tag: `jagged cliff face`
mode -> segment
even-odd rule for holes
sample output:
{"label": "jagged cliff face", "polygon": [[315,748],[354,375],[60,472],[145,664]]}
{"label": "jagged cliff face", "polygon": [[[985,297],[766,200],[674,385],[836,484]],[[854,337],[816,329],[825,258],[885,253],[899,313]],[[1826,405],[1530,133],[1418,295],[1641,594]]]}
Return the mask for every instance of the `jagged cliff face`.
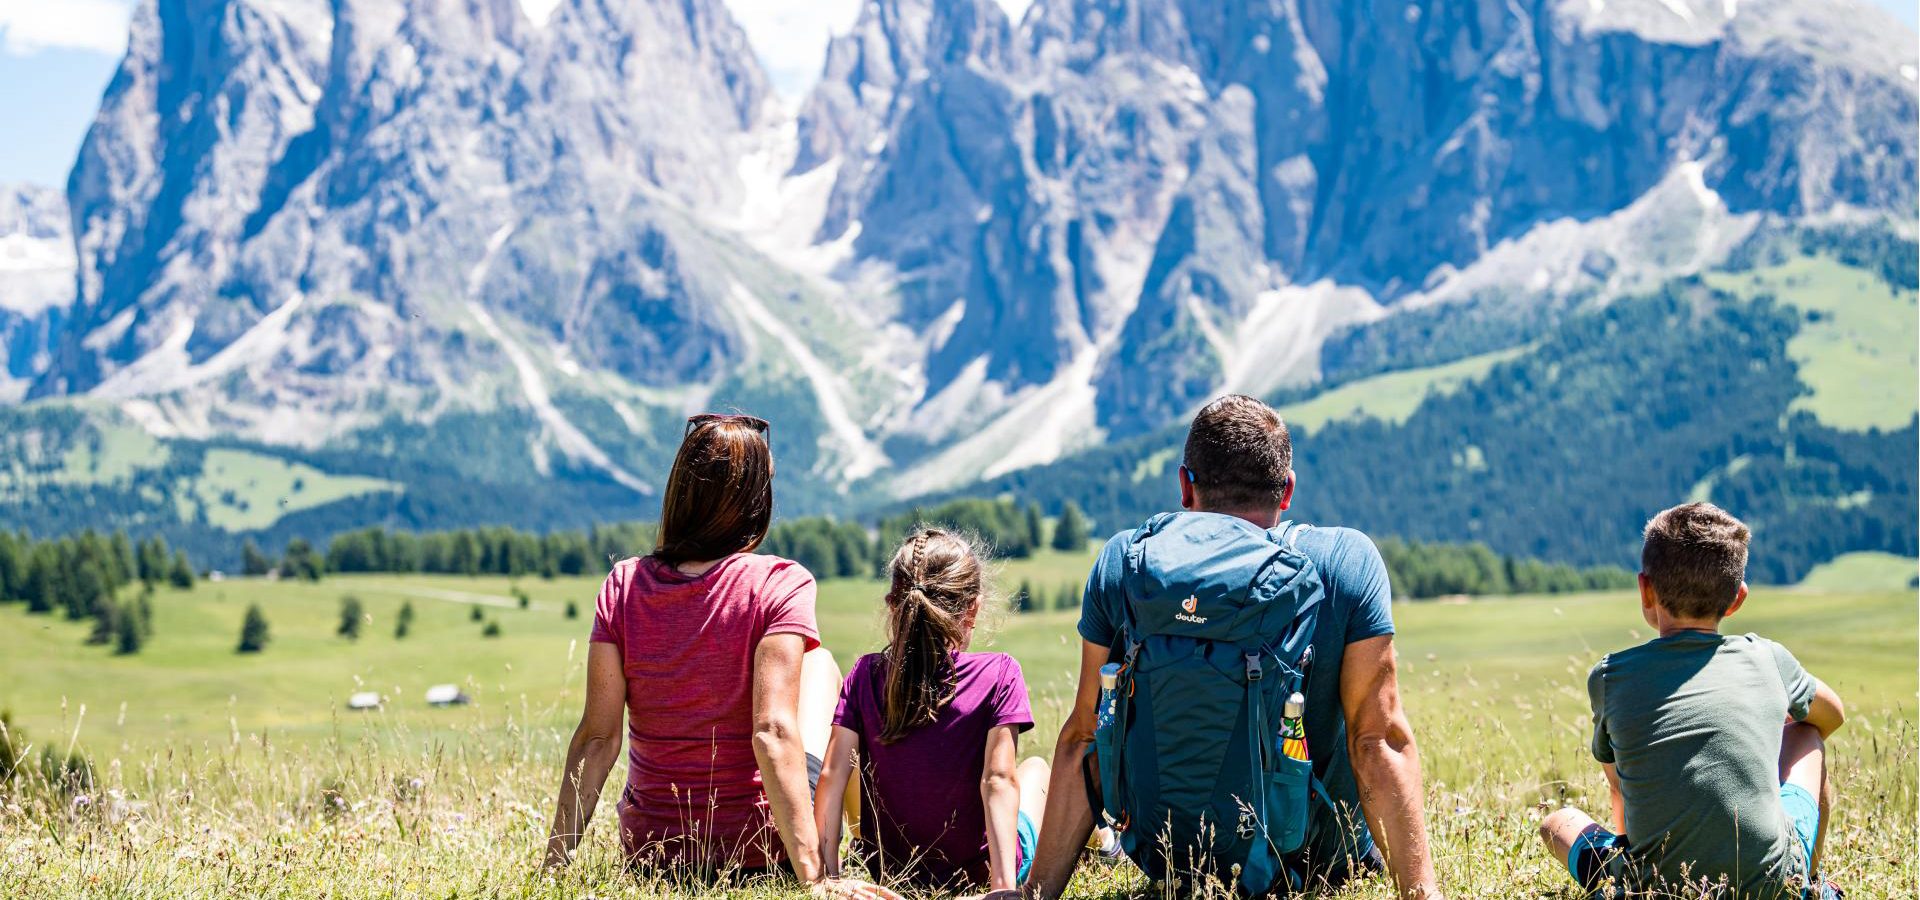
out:
{"label": "jagged cliff face", "polygon": [[446,410],[509,405],[536,413],[537,444],[631,482],[595,432],[554,405],[561,392],[663,408],[690,407],[744,375],[798,387],[827,459],[843,476],[882,473],[896,493],[950,486],[1167,423],[1220,390],[1262,392],[1315,377],[1321,339],[1343,325],[1450,300],[1611,294],[1713,264],[1762,217],[1911,216],[1915,203],[1915,58],[1911,32],[1852,0],[1439,0],[1381,5],[1328,0],[1062,0],[1037,4],[1016,24],[991,0],[869,0],[791,122],[770,103],[764,74],[720,0],[569,0],[535,24],[510,0],[147,0],[68,186],[77,262],[72,313],[10,373],[44,396],[85,392],[117,400],[153,431],[323,444],[390,415],[425,420]]}
{"label": "jagged cliff face", "polygon": [[60,329],[74,293],[75,263],[66,207],[58,193],[50,189],[22,186],[0,186],[0,402],[17,400],[49,361],[47,350],[52,338]]}
{"label": "jagged cliff face", "polygon": [[[802,123],[802,147],[846,153],[823,236],[857,230],[856,248],[899,267],[909,319],[960,321],[928,363],[936,385],[983,361],[987,378],[1015,387],[1053,381],[1084,347],[1098,347],[1096,421],[1115,434],[1155,427],[1223,386],[1262,388],[1312,375],[1311,343],[1336,323],[1378,314],[1364,298],[1301,288],[1318,283],[1350,286],[1390,305],[1438,289],[1498,246],[1553,220],[1605,221],[1676,178],[1697,186],[1705,212],[1736,222],[1746,213],[1809,217],[1859,209],[1908,216],[1915,203],[1912,35],[1863,5],[1777,2],[1430,2],[1380,5],[1313,1],[1228,4],[1163,0],[1042,3],[1013,31],[990,3],[907,4],[878,0],[840,44]],[[1595,271],[1631,273],[1643,259],[1589,259]],[[922,21],[925,38],[885,41],[904,24]],[[1303,335],[1271,326],[1270,304]]]}
{"label": "jagged cliff face", "polygon": [[718,2],[569,2],[536,28],[511,0],[159,0],[138,10],[129,51],[77,162],[70,192],[80,254],[79,307],[40,393],[91,391],[117,397],[164,397],[153,424],[185,426],[238,390],[247,396],[220,426],[272,430],[268,437],[312,442],[390,409],[405,411],[453,398],[484,404],[513,354],[506,344],[526,344],[646,384],[682,384],[712,377],[739,357],[741,338],[723,314],[713,267],[690,266],[676,223],[660,209],[738,204],[738,136],[759,124],[768,89],[741,33]]}

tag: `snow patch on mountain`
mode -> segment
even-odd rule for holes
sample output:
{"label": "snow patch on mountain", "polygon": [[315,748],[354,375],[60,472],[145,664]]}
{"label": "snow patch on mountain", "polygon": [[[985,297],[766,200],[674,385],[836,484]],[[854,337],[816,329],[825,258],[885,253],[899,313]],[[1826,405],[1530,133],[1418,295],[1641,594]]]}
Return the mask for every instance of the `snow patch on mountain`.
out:
{"label": "snow patch on mountain", "polygon": [[307,298],[296,293],[260,320],[246,332],[201,363],[194,363],[186,350],[196,328],[194,320],[184,318],[176,322],[166,341],[136,361],[112,374],[91,393],[110,400],[181,391],[227,376],[249,365],[269,361],[287,347],[289,340],[288,325]]}
{"label": "snow patch on mountain", "polygon": [[524,347],[508,336],[477,298],[498,253],[514,232],[514,225],[506,224],[495,230],[488,240],[482,259],[473,266],[468,275],[466,306],[468,312],[488,336],[507,356],[514,368],[524,399],[562,451],[571,458],[581,460],[603,471],[616,482],[642,495],[652,495],[653,488],[617,464],[554,405],[543,374]]}
{"label": "snow patch on mountain", "polygon": [[838,463],[834,470],[847,480],[857,480],[873,474],[889,463],[887,456],[854,420],[849,411],[842,382],[815,354],[803,339],[789,326],[771,313],[757,296],[736,281],[727,295],[734,307],[750,324],[770,336],[798,368],[807,383],[836,446],[822,449],[837,451]]}
{"label": "snow patch on mountain", "polygon": [[1327,337],[1342,328],[1378,320],[1388,313],[1365,290],[1324,280],[1308,285],[1282,287],[1258,293],[1250,311],[1230,335],[1216,345],[1225,372],[1218,393],[1242,393],[1263,397],[1281,387],[1309,383],[1318,377],[1319,350]]}
{"label": "snow patch on mountain", "polygon": [[[887,484],[894,496],[908,497],[959,487],[979,479],[1053,461],[1068,452],[1093,444],[1101,435],[1095,419],[1097,392],[1092,381],[1102,354],[1097,346],[1087,346],[1049,383],[1028,388],[1013,396],[1012,402],[975,428],[929,457],[894,475]],[[983,394],[999,394],[1005,387],[985,379],[986,365],[983,358],[968,366],[967,373],[925,407],[926,412],[945,410],[960,422],[978,417],[964,416],[956,400],[979,400]]]}
{"label": "snow patch on mountain", "polygon": [[1672,278],[1697,274],[1720,261],[1761,222],[1760,213],[1732,213],[1723,198],[1704,183],[1704,162],[1690,159],[1675,166],[1658,184],[1623,209],[1609,215],[1583,220],[1568,216],[1540,224],[1521,235],[1499,243],[1463,270],[1438,270],[1428,288],[1402,299],[1396,306],[1408,310],[1477,297],[1567,297],[1586,292],[1600,292],[1610,295],[1649,289]]}

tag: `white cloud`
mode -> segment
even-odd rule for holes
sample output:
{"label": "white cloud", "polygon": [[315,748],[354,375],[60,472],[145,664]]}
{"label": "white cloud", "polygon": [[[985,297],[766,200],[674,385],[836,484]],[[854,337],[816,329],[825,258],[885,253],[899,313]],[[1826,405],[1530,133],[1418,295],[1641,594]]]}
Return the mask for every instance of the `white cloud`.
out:
{"label": "white cloud", "polygon": [[[864,0],[725,0],[768,69],[777,90],[792,99],[804,93],[817,78],[829,37],[849,31]],[[114,55],[124,52],[133,0],[0,0],[0,51],[21,57],[47,48],[84,50]],[[543,23],[562,0],[518,0],[523,10],[535,23]],[[995,0],[1017,22],[1031,0]]]}
{"label": "white cloud", "polygon": [[[829,37],[847,32],[852,26],[865,0],[726,0],[732,14],[746,32],[750,42],[766,67],[776,90],[788,99],[797,99],[809,89],[818,77]],[[1028,6],[1030,0],[995,0],[1016,23]],[[522,0],[523,4],[540,0]]]}
{"label": "white cloud", "polygon": [[796,97],[810,87],[818,75],[829,38],[850,29],[857,16],[862,0],[726,0],[734,17],[739,22],[768,71],[776,89],[789,98]]}
{"label": "white cloud", "polygon": [[43,49],[72,49],[115,55],[123,53],[126,47],[131,4],[128,0],[0,0],[0,50],[16,56],[29,55]]}
{"label": "white cloud", "polygon": [[519,0],[519,5],[529,20],[538,25],[544,25],[559,4],[561,0]]}

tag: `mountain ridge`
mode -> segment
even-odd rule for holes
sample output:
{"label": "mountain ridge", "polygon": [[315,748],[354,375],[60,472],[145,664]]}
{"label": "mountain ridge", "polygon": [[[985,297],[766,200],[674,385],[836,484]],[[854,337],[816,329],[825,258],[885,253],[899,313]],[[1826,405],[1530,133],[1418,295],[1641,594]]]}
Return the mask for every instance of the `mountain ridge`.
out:
{"label": "mountain ridge", "polygon": [[[1719,268],[1741,247],[1794,223],[1864,223],[1912,238],[1916,53],[1857,3],[1429,0],[1380,16],[1327,0],[1263,7],[1170,0],[1044,3],[1014,22],[990,0],[866,0],[849,32],[832,38],[818,82],[790,118],[772,100],[764,70],[720,0],[565,0],[540,24],[509,0],[147,0],[67,188],[76,269],[70,301],[31,322],[0,309],[11,389],[45,403],[107,404],[158,438],[362,459],[387,453],[515,485],[560,476],[640,502],[677,441],[678,416],[710,406],[781,409],[784,492],[817,511],[959,488],[1166,427],[1213,393],[1305,391],[1325,375],[1324,345],[1402,318],[1540,324]],[[432,430],[489,435],[483,447],[451,449]]]}

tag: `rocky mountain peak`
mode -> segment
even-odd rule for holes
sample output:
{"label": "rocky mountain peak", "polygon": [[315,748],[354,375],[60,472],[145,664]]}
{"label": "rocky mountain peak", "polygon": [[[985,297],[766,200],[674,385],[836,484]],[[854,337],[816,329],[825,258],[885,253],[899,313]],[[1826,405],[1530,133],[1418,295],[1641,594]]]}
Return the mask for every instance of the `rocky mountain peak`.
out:
{"label": "rocky mountain peak", "polygon": [[1849,0],[1420,0],[1388,9],[1334,0],[1232,5],[1204,0],[1047,0],[1013,23],[993,0],[865,0],[850,32],[832,39],[819,83],[787,123],[724,0],[565,0],[536,24],[511,0],[147,0],[69,183],[78,300],[27,376],[40,396],[87,392],[121,402],[149,431],[328,445],[392,420],[419,423],[458,409],[531,415],[531,466],[576,465],[631,481],[604,443],[655,440],[649,416],[722,396],[786,405],[812,421],[819,462],[862,475],[893,459],[890,490],[937,490],[1164,425],[1224,389],[1264,393],[1317,378],[1323,339],[1352,324],[1453,302],[1529,304],[1611,294],[1711,267],[1763,218],[1909,217],[1917,199],[1913,35]]}

